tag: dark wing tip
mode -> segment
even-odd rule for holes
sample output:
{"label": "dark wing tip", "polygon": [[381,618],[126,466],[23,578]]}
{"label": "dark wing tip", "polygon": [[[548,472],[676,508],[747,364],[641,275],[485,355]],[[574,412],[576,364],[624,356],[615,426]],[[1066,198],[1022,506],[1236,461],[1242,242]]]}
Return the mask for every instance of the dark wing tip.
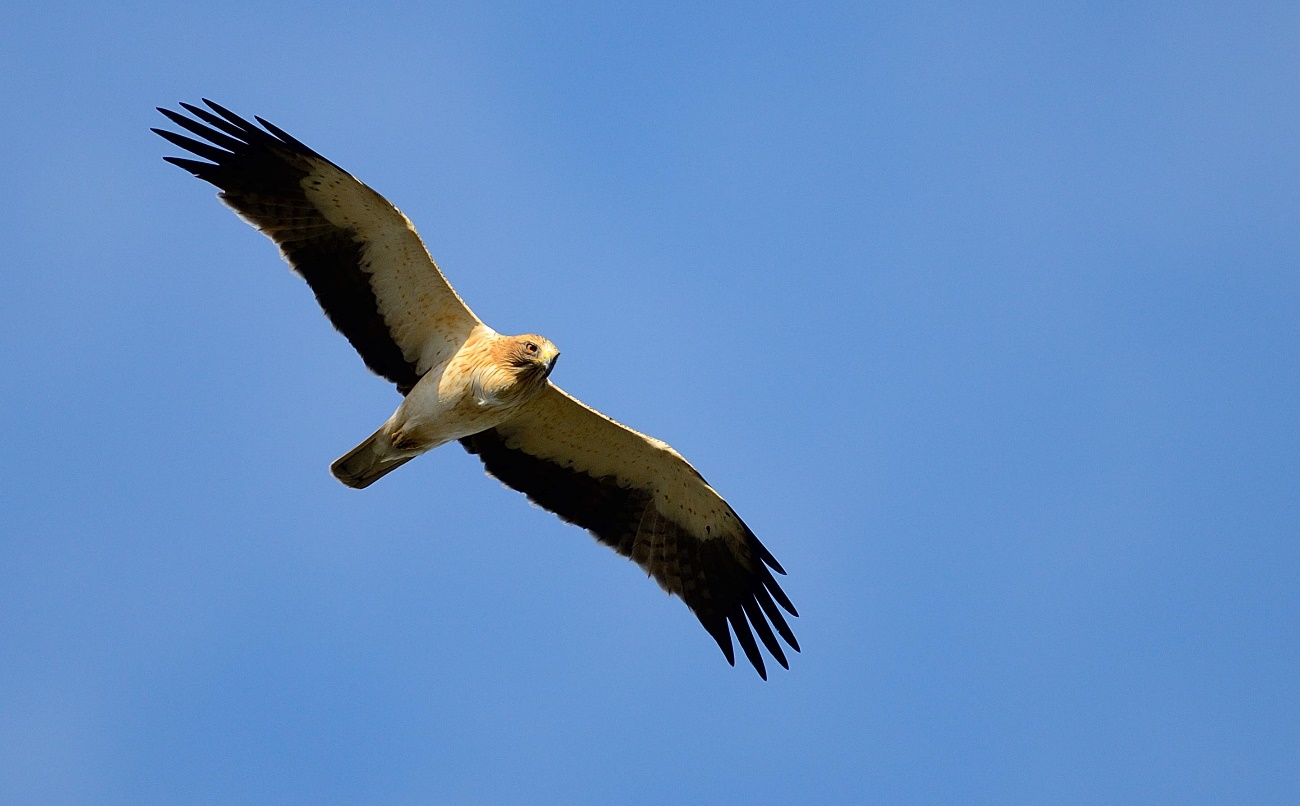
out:
{"label": "dark wing tip", "polygon": [[733,612],[728,618],[736,637],[748,659],[763,680],[767,681],[767,675],[763,658],[741,606],[740,612]]}
{"label": "dark wing tip", "polygon": [[760,575],[762,579],[762,583],[760,587],[766,589],[771,595],[787,612],[796,617],[799,615],[793,604],[770,573],[765,573]]}
{"label": "dark wing tip", "polygon": [[239,160],[269,158],[273,160],[287,159],[289,153],[333,163],[280,128],[260,117],[254,117],[261,127],[238,115],[223,106],[205,98],[203,102],[209,109],[183,102],[179,104],[190,116],[162,107],[156,107],[169,121],[206,141],[202,142],[167,130],[155,128],[150,130],[172,143],[219,166],[225,166]]}
{"label": "dark wing tip", "polygon": [[194,154],[210,161],[216,165],[235,155],[234,153],[164,129],[152,128],[153,132],[175,145]]}
{"label": "dark wing tip", "polygon": [[202,101],[211,109],[232,124],[244,130],[251,130],[255,131],[256,127],[250,122],[220,105],[204,97]]}
{"label": "dark wing tip", "polygon": [[327,159],[279,127],[267,120],[259,116],[254,116],[254,119],[266,130],[286,144],[290,145],[302,152],[316,157],[320,159],[328,161]]}
{"label": "dark wing tip", "polygon": [[786,575],[786,571],[767,548],[748,527],[742,522],[746,535],[747,541],[753,550],[762,561],[765,564],[773,570],[782,575]]}
{"label": "dark wing tip", "polygon": [[735,655],[730,633],[728,629],[726,619],[718,617],[709,617],[699,612],[695,612],[697,617],[705,629],[718,645],[730,665],[735,667]]}
{"label": "dark wing tip", "polygon": [[203,179],[224,188],[221,180],[228,166],[237,161],[247,159],[252,144],[258,140],[258,134],[269,139],[269,135],[232,124],[192,105],[181,103],[180,105],[195,117],[191,118],[178,112],[161,107],[156,109],[172,123],[199,137],[202,141],[164,129],[150,128],[154,133],[176,146],[209,162],[197,162],[193,160],[164,157],[165,161],[175,164]]}
{"label": "dark wing tip", "polygon": [[801,650],[781,607],[795,616],[794,608],[764,563],[756,561],[762,556],[761,546],[750,532],[742,543],[734,543],[718,538],[701,540],[683,529],[679,534],[679,541],[694,542],[693,548],[680,554],[691,557],[691,563],[705,584],[701,590],[688,589],[682,597],[734,665],[730,633],[760,677],[764,680],[768,678],[762,647],[782,668],[789,669],[789,662],[781,641],[797,652]]}
{"label": "dark wing tip", "polygon": [[[767,618],[790,647],[799,652],[800,648],[791,628],[772,598],[768,588],[768,583],[755,590],[755,599]],[[770,584],[775,584],[773,580]]]}
{"label": "dark wing tip", "polygon": [[217,168],[213,164],[184,158],[165,156],[163,160],[179,167],[189,172],[197,177],[206,179],[206,175],[210,169]]}
{"label": "dark wing tip", "polygon": [[759,638],[772,656],[782,667],[789,669],[788,661],[768,622],[759,611],[759,606],[756,599],[742,600],[742,606],[745,614]]}

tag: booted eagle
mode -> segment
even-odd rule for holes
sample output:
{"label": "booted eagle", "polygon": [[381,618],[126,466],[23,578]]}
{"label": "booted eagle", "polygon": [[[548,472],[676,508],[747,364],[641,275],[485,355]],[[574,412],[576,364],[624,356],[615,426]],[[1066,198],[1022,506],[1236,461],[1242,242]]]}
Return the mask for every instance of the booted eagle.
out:
{"label": "booted eagle", "polygon": [[159,108],[173,124],[208,142],[158,128],[152,131],[205,161],[173,157],[164,158],[218,188],[221,201],[273,241],[294,270],[306,280],[331,323],[349,340],[370,370],[394,383],[405,399],[377,431],[331,466],[332,473],[347,486],[363,488],[420,454],[454,440],[482,460],[487,473],[640,565],[665,591],[682,598],[734,666],[732,634],[762,678],[767,676],[758,640],[784,668],[789,666],[777,635],[798,652],[799,646],[781,610],[798,614],[772,575],[786,572],[734,511],[685,459],[664,442],[639,433],[582,404],[549,381],[560,351],[539,335],[503,336],[481,322],[457,295],[434,262],[410,221],[383,197],[315,151],[259,116],[256,125],[205,99],[208,109],[181,103],[190,116]]}

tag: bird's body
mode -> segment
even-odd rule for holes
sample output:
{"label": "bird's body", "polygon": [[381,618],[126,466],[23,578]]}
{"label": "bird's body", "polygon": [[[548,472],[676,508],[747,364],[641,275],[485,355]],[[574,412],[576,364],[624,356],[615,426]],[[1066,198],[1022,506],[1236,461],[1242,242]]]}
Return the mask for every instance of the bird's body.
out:
{"label": "bird's body", "polygon": [[536,335],[504,337],[484,325],[477,325],[457,351],[425,373],[405,397],[389,420],[371,437],[330,466],[337,479],[354,488],[363,488],[410,459],[444,444],[490,429],[510,420],[526,404],[545,390],[546,380],[560,352],[548,340]]}
{"label": "bird's body", "polygon": [[307,281],[333,325],[346,336],[371,370],[394,383],[405,398],[378,431],[332,465],[332,473],[348,486],[363,488],[420,454],[454,440],[481,459],[488,473],[636,562],[668,592],[683,599],[733,664],[732,632],[759,674],[767,677],[755,635],[782,666],[788,665],[776,634],[797,651],[799,647],[780,609],[798,615],[771,573],[785,571],[734,511],[686,460],[665,443],[632,430],[580,403],[549,381],[559,350],[538,335],[502,336],[480,321],[449,285],[408,219],[383,197],[307,146],[259,117],[260,127],[207,100],[208,109],[182,103],[193,118],[160,108],[168,119],[207,142],[155,128],[159,135],[204,159],[165,158],[221,189],[220,199],[276,243],[285,259]]}

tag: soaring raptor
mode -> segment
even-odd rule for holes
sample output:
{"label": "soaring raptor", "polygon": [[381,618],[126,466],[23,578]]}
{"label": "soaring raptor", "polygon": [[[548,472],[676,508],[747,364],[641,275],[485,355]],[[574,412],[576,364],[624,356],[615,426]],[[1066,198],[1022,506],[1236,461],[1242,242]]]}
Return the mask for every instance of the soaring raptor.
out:
{"label": "soaring raptor", "polygon": [[480,321],[449,285],[408,219],[383,197],[315,151],[259,116],[256,125],[205,99],[206,108],[181,103],[190,116],[159,108],[171,122],[204,141],[159,128],[152,131],[205,161],[174,157],[165,159],[220,189],[219,198],[242,218],[273,240],[294,270],[306,280],[331,323],[349,340],[370,370],[394,383],[404,398],[394,413],[375,433],[332,465],[332,473],[346,485],[361,489],[420,454],[454,440],[480,458],[489,474],[639,564],[663,589],[683,599],[734,666],[732,634],[762,678],[767,676],[758,640],[783,667],[789,666],[777,634],[796,652],[800,648],[781,610],[798,615],[771,572],[785,573],[768,549],[692,466],[666,443],[629,429],[571,397],[548,380],[560,351],[540,335],[502,336]]}

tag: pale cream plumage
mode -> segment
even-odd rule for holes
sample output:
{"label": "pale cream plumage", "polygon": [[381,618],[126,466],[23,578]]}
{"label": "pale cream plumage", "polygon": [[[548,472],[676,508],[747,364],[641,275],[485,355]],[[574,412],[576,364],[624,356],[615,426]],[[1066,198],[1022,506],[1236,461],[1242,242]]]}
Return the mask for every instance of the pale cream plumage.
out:
{"label": "pale cream plumage", "polygon": [[310,285],[331,322],[348,338],[371,370],[395,383],[405,397],[391,418],[372,436],[333,465],[334,474],[351,486],[364,487],[419,454],[455,439],[483,461],[488,473],[637,562],[668,592],[683,599],[733,664],[732,632],[755,668],[766,678],[759,640],[782,666],[789,666],[776,634],[797,651],[799,647],[780,609],[798,615],[771,572],[785,572],[734,511],[684,458],[662,441],[638,433],[581,404],[547,380],[559,351],[539,335],[501,336],[481,322],[450,287],[407,218],[380,195],[313,150],[259,117],[261,128],[207,100],[208,109],[181,104],[194,117],[159,109],[174,123],[208,142],[155,128],[162,137],[208,161],[165,158],[219,188],[221,200],[277,243],[283,256]]}

